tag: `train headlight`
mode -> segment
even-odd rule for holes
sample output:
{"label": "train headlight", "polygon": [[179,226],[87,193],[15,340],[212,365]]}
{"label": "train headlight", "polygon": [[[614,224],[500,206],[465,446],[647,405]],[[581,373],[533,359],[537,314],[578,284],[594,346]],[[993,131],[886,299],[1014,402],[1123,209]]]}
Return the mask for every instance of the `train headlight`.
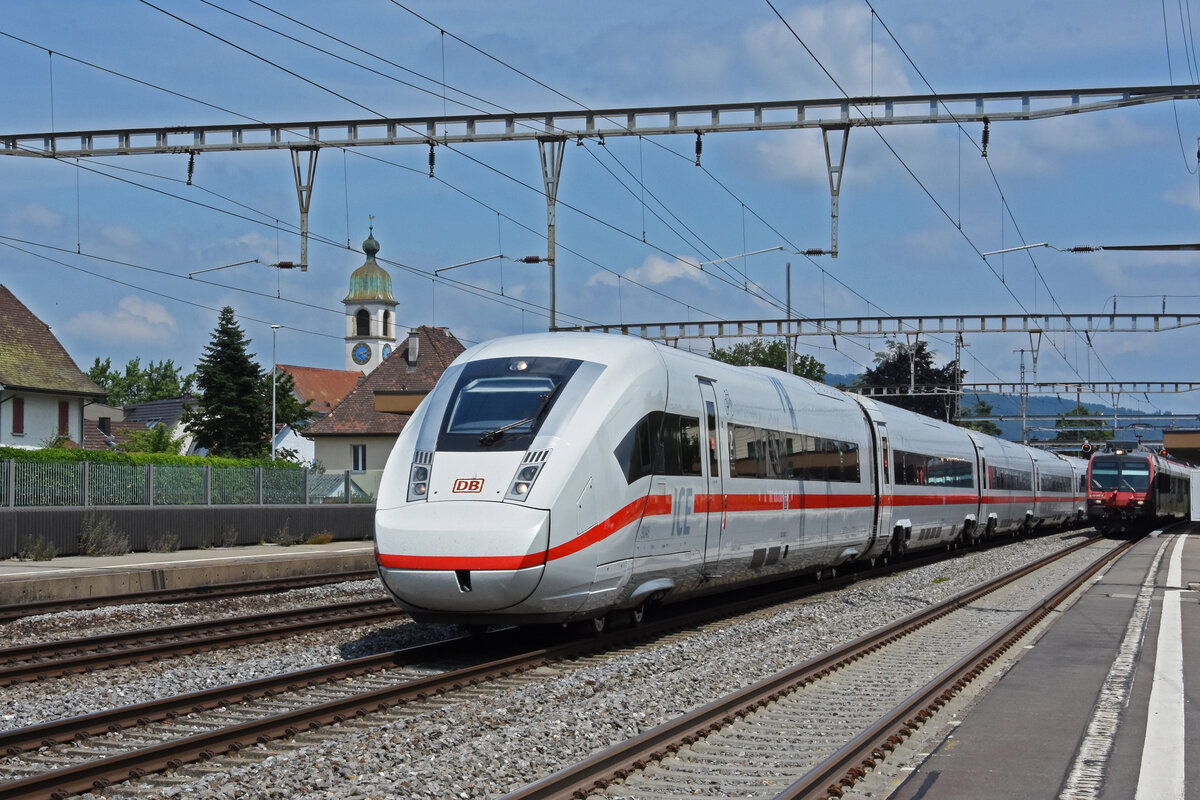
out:
{"label": "train headlight", "polygon": [[414,464],[410,473],[410,481],[408,495],[408,501],[423,500],[427,499],[430,470],[428,465],[422,464]]}
{"label": "train headlight", "polygon": [[1136,506],[1142,506],[1144,505],[1144,501],[1142,500],[1138,500],[1134,502]]}
{"label": "train headlight", "polygon": [[525,463],[519,468],[506,497],[513,500],[524,501],[538,476],[543,465],[542,463]]}

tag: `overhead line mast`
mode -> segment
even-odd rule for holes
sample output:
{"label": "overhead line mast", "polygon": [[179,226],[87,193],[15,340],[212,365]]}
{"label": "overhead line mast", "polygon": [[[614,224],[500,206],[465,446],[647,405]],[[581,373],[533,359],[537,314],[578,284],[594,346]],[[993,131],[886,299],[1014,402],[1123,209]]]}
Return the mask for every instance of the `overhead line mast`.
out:
{"label": "overhead line mast", "polygon": [[[850,128],[895,125],[980,122],[987,126],[1000,121],[1025,121],[1176,100],[1200,99],[1200,84],[1029,91],[910,95],[539,112],[259,123],[67,131],[0,135],[0,155],[64,159],[146,154],[188,154],[288,149],[292,152],[293,170],[301,219],[301,266],[307,267],[307,225],[317,153],[321,148],[399,145],[444,145],[505,141],[537,141],[544,152],[548,145],[553,156],[544,167],[550,241],[554,238],[555,201],[564,140],[609,137],[784,130],[819,128],[824,138],[831,199],[831,256],[838,256],[838,203]],[[838,158],[832,158],[829,133],[842,134]],[[307,170],[300,169],[300,154],[307,153]],[[556,308],[552,270],[550,306]],[[553,247],[545,259],[553,265]]]}

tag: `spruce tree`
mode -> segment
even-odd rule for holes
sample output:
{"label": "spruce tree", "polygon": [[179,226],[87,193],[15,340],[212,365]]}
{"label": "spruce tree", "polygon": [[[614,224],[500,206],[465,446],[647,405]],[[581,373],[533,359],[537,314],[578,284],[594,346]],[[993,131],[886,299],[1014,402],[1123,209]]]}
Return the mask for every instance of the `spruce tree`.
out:
{"label": "spruce tree", "polygon": [[[928,350],[926,341],[918,341],[912,346],[889,339],[887,351],[875,353],[876,366],[863,373],[862,386],[892,388],[896,393],[878,397],[880,401],[938,419],[949,420],[953,415],[954,398],[961,389],[961,379],[967,372],[957,372],[957,363],[952,361],[942,368],[934,367],[934,354]],[[919,386],[933,386],[945,389],[947,394],[935,395],[914,395],[909,393],[910,381]]]}
{"label": "spruce tree", "polygon": [[235,321],[233,308],[226,306],[221,311],[218,325],[196,368],[196,386],[199,394],[197,406],[184,417],[195,436],[195,446],[205,448],[213,455],[236,457],[255,457],[264,455],[269,447],[268,430],[270,408],[263,405],[261,390],[263,376],[260,368],[247,351],[248,341]]}

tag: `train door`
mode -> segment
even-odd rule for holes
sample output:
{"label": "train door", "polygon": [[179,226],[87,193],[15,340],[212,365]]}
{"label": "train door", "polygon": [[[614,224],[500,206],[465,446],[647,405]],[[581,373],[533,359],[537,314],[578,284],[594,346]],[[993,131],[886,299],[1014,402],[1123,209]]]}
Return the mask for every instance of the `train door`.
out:
{"label": "train door", "polygon": [[875,526],[872,537],[873,543],[880,534],[886,537],[891,529],[893,514],[891,478],[891,454],[886,423],[878,422],[874,425],[878,443],[878,456],[875,462]]}
{"label": "train door", "polygon": [[715,388],[710,380],[699,378],[699,388],[703,412],[701,416],[706,453],[705,462],[706,502],[704,502],[706,531],[703,572],[708,572],[719,561],[721,540],[725,524],[725,501],[721,471],[720,440],[721,423]]}

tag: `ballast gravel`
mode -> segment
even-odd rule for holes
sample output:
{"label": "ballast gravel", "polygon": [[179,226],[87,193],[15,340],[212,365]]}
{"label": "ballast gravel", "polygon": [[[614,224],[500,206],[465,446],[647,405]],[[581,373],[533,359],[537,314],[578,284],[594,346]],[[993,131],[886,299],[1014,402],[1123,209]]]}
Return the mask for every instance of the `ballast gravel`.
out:
{"label": "ballast gravel", "polygon": [[[146,789],[115,785],[91,796],[113,799],[156,797],[202,800],[246,796],[295,800],[332,800],[342,798],[495,798],[690,710],[918,610],[1079,541],[1077,533],[1021,541],[860,584],[767,613],[754,614],[641,647],[539,671],[526,679],[505,681],[486,692],[447,695],[439,705],[407,716],[387,715],[353,725],[324,727],[319,738],[301,734],[291,749],[272,748],[264,759],[251,747],[239,758],[220,758],[211,765],[219,769],[192,780]],[[138,695],[119,702],[178,693],[198,666],[189,658],[189,665],[132,667],[118,679],[82,677],[56,680],[53,696],[34,688],[11,700],[7,688],[0,712],[5,727],[110,703],[103,688],[117,681]],[[251,647],[205,655],[205,670],[212,683],[241,679],[245,672],[261,673],[275,662],[280,672],[349,655],[356,638],[376,652],[446,633],[415,624],[398,624],[382,633],[337,632],[284,654],[258,659]]]}

